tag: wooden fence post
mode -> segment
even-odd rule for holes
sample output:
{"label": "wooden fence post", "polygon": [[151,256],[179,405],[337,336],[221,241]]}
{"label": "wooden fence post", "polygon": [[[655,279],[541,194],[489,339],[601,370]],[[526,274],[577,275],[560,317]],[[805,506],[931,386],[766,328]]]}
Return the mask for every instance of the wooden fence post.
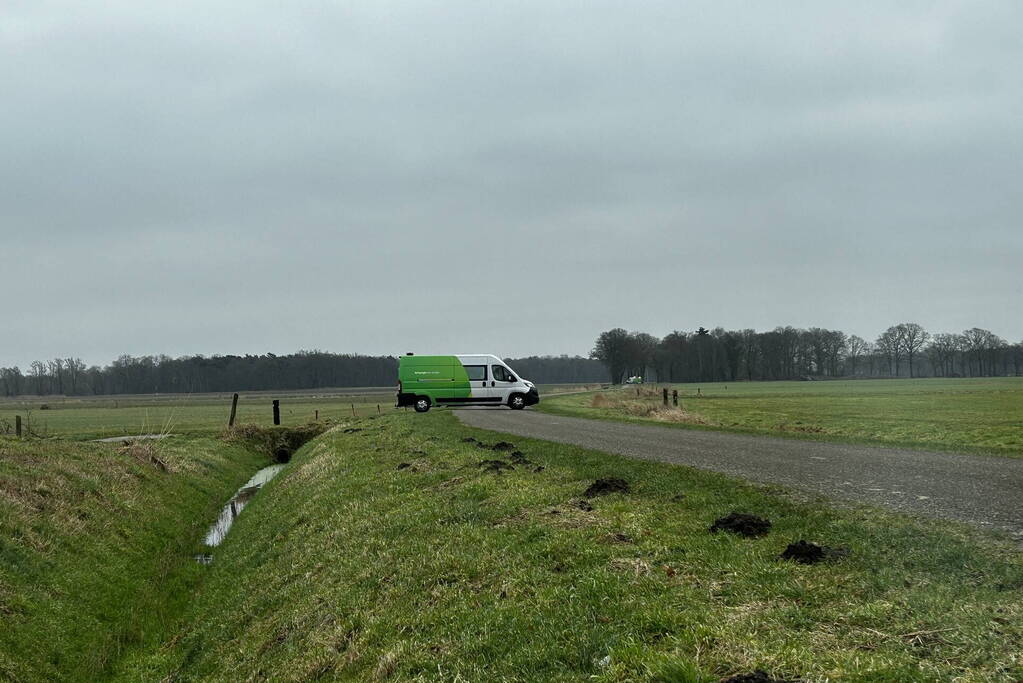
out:
{"label": "wooden fence post", "polygon": [[280,401],[275,399],[272,404],[273,406],[273,419],[274,425],[280,425]]}
{"label": "wooden fence post", "polygon": [[315,410],[315,421],[318,421],[319,419],[319,412],[318,410],[319,409]]}
{"label": "wooden fence post", "polygon": [[679,405],[678,400],[678,393],[677,389],[672,391],[672,398],[673,404],[676,408]]}
{"label": "wooden fence post", "polygon": [[22,419],[20,415],[15,415],[15,428],[16,436],[20,438],[22,435]]}
{"label": "wooden fence post", "polygon": [[354,408],[354,403],[351,404],[351,409],[353,417],[357,416],[356,415],[355,406]]}
{"label": "wooden fence post", "polygon": [[668,405],[668,390],[665,386],[665,388],[663,388],[663,405],[666,406]]}
{"label": "wooden fence post", "polygon": [[235,423],[237,406],[239,398],[239,393],[234,393],[232,398],[232,402],[230,415],[229,420],[229,427],[233,427]]}
{"label": "wooden fence post", "polygon": [[381,408],[380,404],[377,404],[378,414],[382,413],[381,412]]}

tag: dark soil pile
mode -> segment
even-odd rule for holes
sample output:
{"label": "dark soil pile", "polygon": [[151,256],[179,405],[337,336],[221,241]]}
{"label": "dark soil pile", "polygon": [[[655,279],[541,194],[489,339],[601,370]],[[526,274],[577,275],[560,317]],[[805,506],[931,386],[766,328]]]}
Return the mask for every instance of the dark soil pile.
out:
{"label": "dark soil pile", "polygon": [[630,491],[630,486],[624,479],[613,478],[602,478],[597,480],[587,488],[583,495],[587,498],[618,492],[627,493]]}
{"label": "dark soil pile", "polygon": [[800,539],[795,543],[788,545],[778,558],[786,560],[792,560],[802,564],[813,564],[824,561],[842,558],[849,554],[846,548],[832,548],[828,546],[821,546]]}
{"label": "dark soil pile", "polygon": [[498,460],[483,460],[478,463],[478,466],[486,471],[496,472],[500,472],[503,470],[514,470],[514,467],[508,463]]}
{"label": "dark soil pile", "polygon": [[525,456],[521,451],[514,451],[508,456],[510,461],[515,464],[522,465],[526,465],[533,464]]}
{"label": "dark soil pile", "polygon": [[500,441],[489,447],[495,451],[512,451],[516,448],[514,444],[508,442]]}
{"label": "dark soil pile", "polygon": [[786,679],[774,678],[770,676],[765,672],[761,670],[755,670],[754,672],[745,674],[739,674],[729,677],[720,679],[720,683],[802,683],[797,679]]}
{"label": "dark soil pile", "polygon": [[471,437],[465,437],[460,440],[464,443],[479,443],[478,440],[473,437],[469,436]]}
{"label": "dark soil pile", "polygon": [[722,530],[748,537],[758,537],[766,535],[769,531],[772,525],[769,520],[754,515],[732,512],[727,516],[717,519],[709,530],[714,533]]}
{"label": "dark soil pile", "polygon": [[585,511],[593,511],[593,507],[588,501],[584,500],[578,500],[575,504],[578,509]]}
{"label": "dark soil pile", "polygon": [[404,463],[399,463],[396,468],[398,470],[402,470],[412,468],[412,464],[411,463],[403,462]]}

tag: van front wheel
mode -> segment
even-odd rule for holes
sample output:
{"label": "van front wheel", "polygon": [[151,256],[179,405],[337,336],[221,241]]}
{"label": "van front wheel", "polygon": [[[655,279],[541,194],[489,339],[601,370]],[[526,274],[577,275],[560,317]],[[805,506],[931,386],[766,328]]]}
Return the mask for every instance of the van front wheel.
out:
{"label": "van front wheel", "polygon": [[420,397],[415,400],[414,407],[416,412],[424,413],[428,411],[431,407],[431,403],[429,399],[425,397]]}
{"label": "van front wheel", "polygon": [[523,410],[526,406],[526,402],[525,397],[521,394],[513,394],[509,399],[509,407],[514,410]]}

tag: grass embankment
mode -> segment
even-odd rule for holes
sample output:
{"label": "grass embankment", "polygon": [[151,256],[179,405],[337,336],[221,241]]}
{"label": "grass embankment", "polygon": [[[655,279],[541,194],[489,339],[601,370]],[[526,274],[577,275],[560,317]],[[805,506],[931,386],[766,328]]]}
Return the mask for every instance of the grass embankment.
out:
{"label": "grass embankment", "polygon": [[218,509],[255,470],[269,461],[266,455],[209,438],[177,438],[127,449],[118,444],[86,444],[61,441],[22,441],[0,437],[0,681],[95,680],[111,675],[126,652],[157,646],[178,623],[203,570],[191,558]]}
{"label": "grass embankment", "polygon": [[[601,392],[560,396],[543,400],[538,409],[548,413],[579,417],[671,425],[679,427],[771,435],[815,440],[1023,456],[1023,378],[864,380],[853,381],[721,383],[627,387]],[[661,388],[678,389],[683,411],[659,411],[662,404]]]}
{"label": "grass embankment", "polygon": [[[134,659],[128,678],[303,680],[321,679],[558,680],[633,680],[700,681],[759,668],[778,676],[849,680],[1018,680],[1023,674],[1023,564],[1017,549],[988,540],[977,546],[963,528],[860,509],[839,511],[793,500],[719,475],[656,463],[634,461],[581,448],[506,436],[533,464],[480,468],[480,460],[512,461],[507,451],[486,450],[461,439],[470,435],[492,444],[502,436],[462,427],[448,411],[361,420],[350,434],[336,429],[305,448],[248,507],[223,545],[190,612],[189,624],[157,651]],[[734,510],[763,515],[775,525],[766,537],[752,539],[707,531],[716,518]],[[799,539],[850,549],[845,559],[807,566],[777,559],[786,545]],[[597,477],[625,478],[632,490],[580,502],[582,494]]]}

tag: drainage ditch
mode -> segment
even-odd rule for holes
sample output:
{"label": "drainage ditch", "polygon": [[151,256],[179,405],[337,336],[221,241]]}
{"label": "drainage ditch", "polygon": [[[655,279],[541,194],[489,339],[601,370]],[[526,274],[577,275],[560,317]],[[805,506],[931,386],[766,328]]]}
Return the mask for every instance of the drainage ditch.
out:
{"label": "drainage ditch", "polygon": [[[223,507],[217,519],[210,527],[204,539],[204,545],[210,550],[220,544],[229,532],[236,518],[264,485],[278,474],[290,460],[293,453],[307,442],[325,431],[325,426],[313,424],[301,427],[289,428],[265,428],[252,425],[244,425],[226,434],[225,439],[243,442],[256,449],[264,452],[272,458],[275,463],[261,469],[248,480]],[[213,555],[207,551],[194,556],[197,562],[207,565],[212,563]]]}

